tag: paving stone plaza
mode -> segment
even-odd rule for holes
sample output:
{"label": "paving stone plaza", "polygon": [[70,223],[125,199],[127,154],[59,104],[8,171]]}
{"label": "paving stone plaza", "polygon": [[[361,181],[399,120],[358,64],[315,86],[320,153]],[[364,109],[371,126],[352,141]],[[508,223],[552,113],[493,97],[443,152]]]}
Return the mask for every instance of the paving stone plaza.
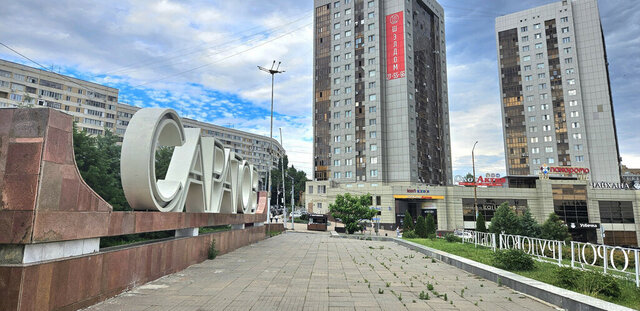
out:
{"label": "paving stone plaza", "polygon": [[[557,308],[443,263],[391,242],[366,241],[350,239],[330,238],[328,234],[286,233],[245,247],[143,285],[86,309],[91,311],[106,310],[459,310],[556,310]],[[419,298],[422,291],[429,294],[429,300]],[[427,283],[433,284],[432,292],[427,289]]]}

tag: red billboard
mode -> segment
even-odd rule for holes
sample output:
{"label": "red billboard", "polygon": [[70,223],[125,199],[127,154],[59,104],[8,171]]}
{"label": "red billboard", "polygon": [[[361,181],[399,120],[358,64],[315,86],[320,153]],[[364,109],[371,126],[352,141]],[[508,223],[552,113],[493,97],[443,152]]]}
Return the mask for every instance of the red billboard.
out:
{"label": "red billboard", "polygon": [[391,80],[405,77],[405,60],[404,37],[404,27],[403,10],[386,16],[386,46],[387,68],[387,72],[386,76],[387,80]]}

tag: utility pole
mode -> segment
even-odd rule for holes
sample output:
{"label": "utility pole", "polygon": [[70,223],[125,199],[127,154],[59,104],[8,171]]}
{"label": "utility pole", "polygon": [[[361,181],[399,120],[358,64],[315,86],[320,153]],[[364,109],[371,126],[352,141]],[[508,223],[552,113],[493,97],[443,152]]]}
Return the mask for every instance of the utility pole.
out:
{"label": "utility pole", "polygon": [[[473,176],[474,196],[475,217],[476,221],[476,226],[477,224],[478,214],[477,195],[477,182],[475,170],[475,162],[474,151],[475,147],[478,142],[479,141],[476,141],[473,146],[472,151],[472,158]],[[476,229],[477,231],[477,226]]]}
{"label": "utility pole", "polygon": [[[285,197],[286,199],[285,182],[285,172],[284,157],[281,157],[281,161],[282,181],[282,187],[283,187],[282,191],[283,195],[282,194],[283,202],[283,227],[286,223],[286,202]],[[282,128],[279,128],[280,134],[281,147],[284,149],[283,144],[282,132]]]}
{"label": "utility pole", "polygon": [[292,220],[292,230],[294,230],[294,221],[293,217],[294,205],[294,181],[295,181],[294,177],[290,176],[289,176],[291,179],[291,204]]}
{"label": "utility pole", "polygon": [[267,185],[268,190],[267,211],[268,215],[267,219],[267,223],[270,224],[271,214],[271,177],[271,170],[273,163],[273,146],[272,142],[273,138],[272,134],[273,130],[273,116],[274,82],[274,75],[276,74],[286,72],[278,70],[281,63],[282,62],[278,62],[277,68],[273,68],[275,64],[275,59],[272,64],[271,69],[263,68],[265,67],[258,66],[259,69],[270,74],[272,79],[271,92],[271,103],[270,126],[270,130],[269,153],[269,163],[267,175]]}

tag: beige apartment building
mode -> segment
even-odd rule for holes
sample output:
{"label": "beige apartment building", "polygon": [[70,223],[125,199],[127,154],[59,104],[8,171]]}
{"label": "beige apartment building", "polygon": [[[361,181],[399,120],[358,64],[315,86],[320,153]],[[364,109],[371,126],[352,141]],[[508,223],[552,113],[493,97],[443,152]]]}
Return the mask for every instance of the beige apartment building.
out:
{"label": "beige apartment building", "polygon": [[[103,135],[106,130],[112,131],[119,136],[123,136],[129,123],[135,112],[142,108],[118,102],[118,89],[7,61],[0,59],[0,108],[33,107],[44,106],[64,111],[73,116],[78,128],[94,135]],[[269,169],[276,167],[281,156],[286,152],[277,140],[264,136],[190,119],[182,118],[184,127],[201,128],[203,135],[216,137],[224,146],[239,154],[256,167],[264,180]],[[274,155],[270,164],[269,147],[274,149]]]}

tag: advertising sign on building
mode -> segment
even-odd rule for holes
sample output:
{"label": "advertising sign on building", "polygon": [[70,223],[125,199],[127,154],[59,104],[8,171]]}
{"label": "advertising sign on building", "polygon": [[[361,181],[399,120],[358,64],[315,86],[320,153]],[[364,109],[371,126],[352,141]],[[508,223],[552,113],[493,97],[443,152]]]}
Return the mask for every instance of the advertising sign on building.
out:
{"label": "advertising sign on building", "polygon": [[[475,184],[477,186],[498,187],[502,187],[506,182],[506,178],[500,178],[500,174],[491,174],[487,173],[485,177],[479,176],[476,181]],[[474,186],[474,180],[472,178],[459,175],[455,176],[455,182],[462,186]],[[492,175],[494,177],[488,177]]]}
{"label": "advertising sign on building", "polygon": [[557,167],[555,166],[548,166],[544,163],[540,168],[541,173],[545,175],[550,174],[566,174],[568,175],[573,174],[577,174],[582,175],[587,174],[590,172],[589,168],[574,167],[566,166]]}
{"label": "advertising sign on building", "polygon": [[387,80],[391,80],[400,78],[404,78],[406,74],[405,69],[404,29],[403,10],[386,16],[386,46],[387,68],[387,72],[386,76]]}

